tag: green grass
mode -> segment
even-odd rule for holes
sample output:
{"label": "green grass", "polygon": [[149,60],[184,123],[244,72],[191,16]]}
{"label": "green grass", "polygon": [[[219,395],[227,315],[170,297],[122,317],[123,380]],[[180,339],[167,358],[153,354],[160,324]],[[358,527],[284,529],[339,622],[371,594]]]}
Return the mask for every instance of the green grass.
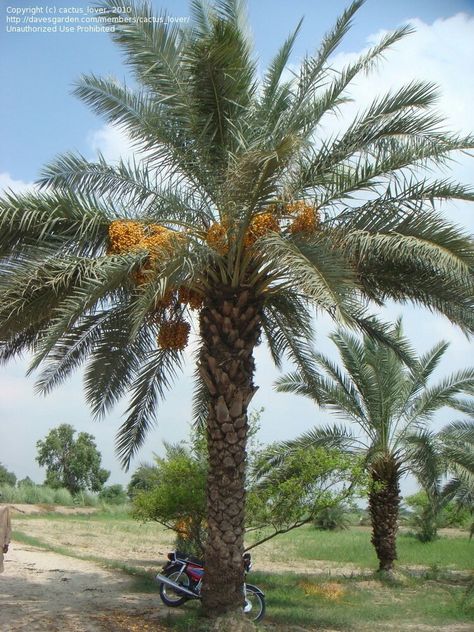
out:
{"label": "green grass", "polygon": [[[435,626],[452,622],[472,622],[474,610],[469,604],[463,608],[462,602],[466,589],[466,582],[428,581],[406,577],[401,582],[389,583],[359,577],[334,579],[289,575],[256,574],[253,580],[267,592],[268,620],[280,624],[290,624],[309,625],[341,630],[404,629],[403,624],[421,622]],[[334,587],[341,591],[334,594]]]}
{"label": "green grass", "polygon": [[[311,561],[325,560],[345,564],[352,564],[364,568],[377,568],[377,559],[370,541],[370,534],[368,530],[353,529],[336,532],[314,530],[312,527],[305,527],[274,539],[272,555],[275,561],[290,561],[304,559],[311,570]],[[400,534],[397,539],[398,562],[399,566],[423,566],[469,570],[473,568],[474,543],[470,542],[467,534],[463,537],[442,537],[430,543],[423,543],[412,536]],[[255,559],[258,560],[258,547],[255,551]]]}
{"label": "green grass", "polygon": [[[462,605],[466,587],[464,582],[452,583],[444,581],[424,581],[406,577],[400,582],[390,583],[359,578],[345,578],[336,580],[291,574],[274,574],[254,573],[251,581],[266,592],[267,614],[260,626],[262,630],[276,630],[288,632],[298,626],[298,630],[304,629],[313,630],[327,629],[351,632],[365,632],[384,631],[401,632],[412,628],[418,624],[428,631],[430,625],[434,631],[445,625],[466,624],[466,632],[474,616],[474,603]],[[202,623],[196,603],[188,603],[183,609],[183,616],[177,617],[172,612],[168,623],[172,628],[183,632],[206,630],[206,626]],[[335,597],[331,596],[335,586],[341,592]]]}

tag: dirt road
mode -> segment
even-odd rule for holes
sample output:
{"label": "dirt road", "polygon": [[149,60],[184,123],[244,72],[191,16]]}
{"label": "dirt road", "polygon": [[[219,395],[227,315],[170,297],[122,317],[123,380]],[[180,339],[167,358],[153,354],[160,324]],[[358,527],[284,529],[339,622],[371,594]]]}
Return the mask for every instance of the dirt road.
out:
{"label": "dirt road", "polygon": [[105,632],[141,630],[159,631],[165,629],[160,623],[167,614],[156,593],[138,593],[133,579],[120,572],[109,571],[94,563],[44,551],[38,548],[13,542],[5,561],[5,572],[0,575],[0,632],[28,631],[33,632]]}

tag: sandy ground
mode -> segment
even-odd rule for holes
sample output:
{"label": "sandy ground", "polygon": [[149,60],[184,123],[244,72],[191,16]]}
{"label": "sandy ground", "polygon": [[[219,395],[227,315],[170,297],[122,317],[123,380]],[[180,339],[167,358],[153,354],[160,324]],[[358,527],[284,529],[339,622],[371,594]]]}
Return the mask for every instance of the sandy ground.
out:
{"label": "sandy ground", "polygon": [[35,547],[14,542],[5,559],[5,571],[0,577],[0,632],[32,631],[45,632],[97,632],[129,630],[165,630],[159,623],[167,614],[167,609],[161,604],[158,594],[137,593],[130,578],[123,573],[109,571],[94,563],[44,551]]}

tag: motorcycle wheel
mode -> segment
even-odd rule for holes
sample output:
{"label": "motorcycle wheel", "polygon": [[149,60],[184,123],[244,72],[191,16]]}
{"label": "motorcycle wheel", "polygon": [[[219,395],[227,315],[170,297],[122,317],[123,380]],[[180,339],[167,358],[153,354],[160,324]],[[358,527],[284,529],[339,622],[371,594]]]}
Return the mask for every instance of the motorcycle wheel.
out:
{"label": "motorcycle wheel", "polygon": [[244,611],[245,616],[250,619],[254,621],[260,621],[264,617],[265,613],[265,599],[263,595],[259,592],[252,586],[247,586],[246,591]]}
{"label": "motorcycle wheel", "polygon": [[[178,607],[185,603],[188,599],[188,597],[183,595],[173,588],[163,583],[160,583],[159,590],[160,597],[164,604],[170,607]],[[176,582],[186,588],[190,589],[190,579],[185,573],[178,570],[171,570],[165,573],[164,573],[169,579]]]}

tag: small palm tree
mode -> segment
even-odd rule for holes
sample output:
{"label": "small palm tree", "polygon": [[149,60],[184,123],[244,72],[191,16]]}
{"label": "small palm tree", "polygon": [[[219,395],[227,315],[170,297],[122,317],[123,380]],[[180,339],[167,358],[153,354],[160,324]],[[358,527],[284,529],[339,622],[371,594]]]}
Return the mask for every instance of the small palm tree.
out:
{"label": "small palm tree", "polygon": [[[474,514],[474,423],[471,419],[451,423],[437,432],[427,430],[418,439],[416,448],[425,456],[429,455],[429,459],[423,459],[424,467],[418,471],[418,479],[423,489],[424,494],[421,506],[415,518],[416,534],[421,541],[427,542],[433,540],[437,535],[438,525],[441,514],[448,504],[453,501],[459,509],[466,509]],[[463,408],[464,412],[472,412],[472,405],[464,401]]]}
{"label": "small palm tree", "polygon": [[[440,470],[440,462],[432,441],[429,425],[436,411],[444,407],[465,411],[473,407],[471,401],[459,397],[460,394],[474,394],[474,367],[454,373],[435,385],[427,384],[447,348],[447,343],[441,342],[420,358],[411,357],[410,367],[405,365],[395,351],[367,336],[360,340],[346,331],[339,331],[331,336],[338,349],[344,370],[325,356],[316,353],[315,359],[323,374],[316,391],[300,371],[284,376],[277,381],[277,391],[305,395],[351,424],[315,428],[299,438],[281,445],[274,456],[274,460],[284,458],[284,454],[292,449],[311,446],[334,447],[362,456],[370,479],[369,506],[372,528],[372,540],[379,562],[379,570],[391,571],[396,557],[396,536],[401,497],[399,484],[402,476],[408,472],[414,473],[424,487],[437,487]],[[395,335],[403,343],[400,321],[395,327]]]}
{"label": "small palm tree", "polygon": [[[470,418],[463,421],[455,421],[444,428],[438,433],[437,438],[440,443],[440,454],[444,472],[449,478],[439,493],[444,504],[452,500],[461,508],[469,510],[474,516],[474,420]],[[474,522],[471,526],[471,538],[474,533]]]}
{"label": "small palm tree", "polygon": [[378,98],[341,133],[326,140],[321,132],[324,116],[338,111],[347,99],[347,88],[356,75],[370,69],[389,47],[410,33],[408,26],[395,31],[341,72],[333,71],[327,61],[349,28],[362,0],[351,3],[316,52],[290,78],[284,74],[299,27],[280,48],[260,82],[240,0],[191,1],[191,25],[169,25],[148,7],[128,0],[104,0],[101,17],[115,26],[112,34],[134,74],[136,89],[94,75],[82,76],[74,93],[107,121],[127,131],[138,153],[135,161],[109,165],[101,157],[94,163],[72,152],[59,157],[43,170],[39,192],[7,195],[0,200],[1,357],[5,361],[26,350],[33,352],[32,370],[43,365],[37,388],[46,394],[85,362],[85,394],[98,418],[127,393],[132,394],[126,418],[118,433],[117,448],[125,467],[141,445],[156,415],[157,407],[187,358],[183,352],[193,322],[197,333],[195,417],[207,427],[209,459],[207,552],[203,604],[208,613],[236,610],[242,605],[245,465],[248,405],[254,394],[254,348],[264,336],[278,367],[288,355],[310,382],[317,375],[311,365],[312,309],[328,312],[336,320],[387,340],[387,330],[365,310],[368,301],[409,300],[438,310],[467,331],[474,329],[472,279],[473,245],[470,238],[433,211],[433,202],[442,199],[474,199],[473,190],[447,179],[426,179],[423,168],[444,163],[453,151],[474,148],[474,139],[443,131],[440,117],[431,110],[438,95],[434,84],[418,81]]}

